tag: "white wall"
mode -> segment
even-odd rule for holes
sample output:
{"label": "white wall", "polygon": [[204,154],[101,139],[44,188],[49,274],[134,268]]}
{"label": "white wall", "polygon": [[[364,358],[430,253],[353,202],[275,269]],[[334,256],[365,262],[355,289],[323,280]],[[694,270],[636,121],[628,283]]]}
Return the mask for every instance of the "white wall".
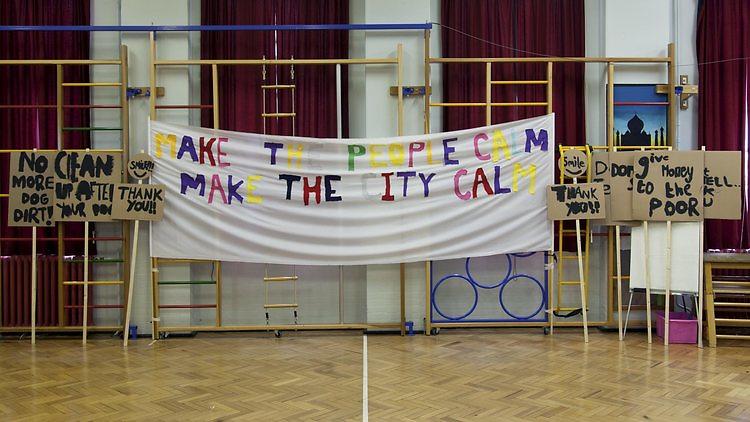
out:
{"label": "white wall", "polygon": [[[692,84],[697,81],[697,67],[683,65],[695,63],[694,41],[697,0],[586,0],[586,54],[590,56],[664,56],[669,42],[676,42],[679,73],[688,74]],[[397,132],[396,99],[388,94],[388,87],[396,84],[395,68],[388,66],[353,66],[348,70],[350,137],[394,136]],[[398,320],[398,264],[345,268],[346,322],[392,322]],[[179,25],[200,23],[200,0],[100,0],[92,3],[92,25]],[[224,264],[224,324],[263,324],[262,297],[263,265]],[[398,42],[404,45],[404,85],[423,85],[423,35],[421,31],[373,32],[350,32],[350,57],[395,57]],[[300,267],[301,322],[338,322],[338,269],[334,267]],[[383,23],[439,21],[439,0],[350,0],[350,19],[352,23]],[[119,41],[129,47],[130,86],[148,86],[148,33],[93,33],[92,38],[92,58],[115,58]],[[587,142],[594,145],[605,145],[605,95],[606,73],[604,64],[588,64],[586,68],[586,108]],[[199,73],[195,67],[160,68],[157,85],[166,87],[166,96],[159,99],[160,104],[195,103],[199,101]],[[132,322],[143,332],[149,332],[150,300],[148,250],[144,247],[139,251]],[[421,329],[424,316],[425,272],[423,263],[407,264],[407,318]],[[199,54],[199,35],[182,33],[159,33],[159,58],[187,58]],[[599,241],[594,247],[591,269],[593,314],[603,315],[606,308],[605,269],[602,264],[606,255],[605,245]],[[663,65],[617,65],[615,83],[665,83],[667,77]],[[146,148],[148,105],[146,97],[130,100],[131,153]],[[163,287],[161,298],[163,303],[205,303],[214,301],[213,287]],[[696,146],[697,104],[693,98],[689,110],[678,112],[678,148],[688,149]],[[423,132],[423,97],[405,99],[404,134],[417,134]],[[163,311],[164,322],[178,324],[213,324],[213,311]],[[176,265],[162,270],[161,279],[203,279],[211,276],[209,267]],[[175,122],[197,124],[196,112],[192,116],[186,111],[164,110],[159,112],[159,119]],[[447,305],[460,309],[465,299],[460,285],[445,289]],[[115,125],[119,116],[110,110],[94,112],[94,125]],[[440,66],[432,66],[433,101],[440,101],[442,84]],[[95,146],[101,148],[116,146],[119,140],[108,132],[95,136]],[[435,26],[431,34],[431,56],[440,57],[440,28]],[[92,95],[97,102],[117,102],[115,92],[95,89]],[[121,301],[115,290],[97,292],[99,303]],[[92,79],[104,81],[116,77],[111,69],[99,68],[92,73]],[[497,270],[497,263],[490,259],[475,263],[482,274]],[[463,260],[440,263],[441,270],[462,272]],[[431,111],[432,132],[440,130],[442,116],[438,108]],[[100,245],[100,254],[118,255],[115,246]],[[96,316],[101,321],[116,319],[116,314],[100,311]],[[280,312],[271,317],[274,322],[289,322],[291,317]],[[142,245],[147,243],[148,231],[145,223],[140,232]],[[115,231],[115,226],[96,225],[101,232]],[[107,278],[107,269],[98,269],[98,277]],[[273,292],[281,299],[287,292]],[[278,268],[272,271],[289,272]]]}

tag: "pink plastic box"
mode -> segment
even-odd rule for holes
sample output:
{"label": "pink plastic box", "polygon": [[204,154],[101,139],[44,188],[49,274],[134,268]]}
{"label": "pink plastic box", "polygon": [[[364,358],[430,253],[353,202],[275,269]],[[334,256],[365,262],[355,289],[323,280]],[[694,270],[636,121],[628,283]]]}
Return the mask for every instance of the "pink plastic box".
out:
{"label": "pink plastic box", "polygon": [[[686,312],[670,312],[669,335],[669,344],[675,344],[679,343],[684,344],[693,344],[697,343],[697,320],[690,314]],[[656,317],[656,332],[658,337],[664,338],[664,311],[655,311]]]}

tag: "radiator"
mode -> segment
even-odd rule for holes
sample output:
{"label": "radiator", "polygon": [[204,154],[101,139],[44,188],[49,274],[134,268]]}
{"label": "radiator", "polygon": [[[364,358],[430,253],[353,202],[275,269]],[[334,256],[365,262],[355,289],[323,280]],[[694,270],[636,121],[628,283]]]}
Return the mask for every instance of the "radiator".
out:
{"label": "radiator", "polygon": [[[28,327],[31,323],[30,313],[31,303],[31,256],[6,256],[0,258],[0,275],[2,282],[0,290],[2,313],[2,318],[0,325],[4,327]],[[37,307],[36,326],[41,327],[51,327],[61,325],[59,320],[57,266],[57,256],[51,255],[40,255],[37,259]],[[83,286],[70,286],[64,288],[64,312],[65,318],[64,325],[71,326],[82,325]],[[64,262],[64,280],[83,280],[83,262],[78,262]],[[89,285],[89,303],[93,304],[91,290]],[[89,324],[92,324],[92,314],[89,308]]]}

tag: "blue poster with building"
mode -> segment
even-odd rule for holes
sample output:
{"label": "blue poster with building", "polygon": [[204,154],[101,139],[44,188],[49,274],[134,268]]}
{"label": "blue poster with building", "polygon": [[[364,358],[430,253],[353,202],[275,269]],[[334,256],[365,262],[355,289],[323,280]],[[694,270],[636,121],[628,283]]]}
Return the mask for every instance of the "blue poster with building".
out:
{"label": "blue poster with building", "polygon": [[669,146],[671,142],[667,137],[668,101],[666,94],[656,94],[656,85],[650,84],[620,84],[614,86],[614,114],[615,146]]}

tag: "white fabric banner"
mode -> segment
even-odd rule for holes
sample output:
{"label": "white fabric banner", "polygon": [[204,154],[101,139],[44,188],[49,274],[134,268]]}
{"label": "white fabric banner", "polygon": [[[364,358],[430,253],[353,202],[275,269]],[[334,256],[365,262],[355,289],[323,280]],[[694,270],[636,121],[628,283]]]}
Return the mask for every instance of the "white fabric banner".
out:
{"label": "white fabric banner", "polygon": [[149,150],[156,164],[151,182],[166,185],[165,219],[151,224],[151,256],[247,262],[320,265],[351,265],[412,262],[552,249],[552,227],[546,216],[546,187],[554,182],[554,114],[482,128],[427,135],[371,139],[321,139],[240,133],[150,121]]}

